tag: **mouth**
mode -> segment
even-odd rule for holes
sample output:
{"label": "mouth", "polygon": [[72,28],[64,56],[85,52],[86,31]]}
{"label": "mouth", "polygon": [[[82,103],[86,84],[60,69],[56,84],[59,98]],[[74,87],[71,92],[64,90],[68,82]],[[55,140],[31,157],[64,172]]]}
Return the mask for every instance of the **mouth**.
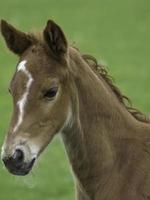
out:
{"label": "mouth", "polygon": [[8,171],[12,174],[18,176],[24,176],[28,174],[29,174],[29,173],[32,169],[35,162],[35,157],[31,162],[27,163],[23,163],[22,165],[15,166],[17,165],[9,165],[9,161],[8,163],[6,162],[5,161],[5,165]]}

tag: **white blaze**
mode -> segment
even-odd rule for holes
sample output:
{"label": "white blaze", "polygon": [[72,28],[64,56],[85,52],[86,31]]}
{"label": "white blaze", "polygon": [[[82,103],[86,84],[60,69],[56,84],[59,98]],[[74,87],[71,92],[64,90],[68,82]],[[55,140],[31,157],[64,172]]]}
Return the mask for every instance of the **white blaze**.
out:
{"label": "white blaze", "polygon": [[33,81],[32,75],[29,72],[26,68],[26,66],[25,66],[27,62],[26,60],[22,61],[21,61],[18,66],[17,69],[18,72],[21,71],[28,77],[28,81],[27,82],[25,91],[21,98],[17,103],[19,110],[18,116],[18,120],[14,128],[13,132],[16,132],[19,127],[21,124],[23,120],[24,115],[24,111],[25,105],[27,101],[27,97],[29,93],[30,88]]}

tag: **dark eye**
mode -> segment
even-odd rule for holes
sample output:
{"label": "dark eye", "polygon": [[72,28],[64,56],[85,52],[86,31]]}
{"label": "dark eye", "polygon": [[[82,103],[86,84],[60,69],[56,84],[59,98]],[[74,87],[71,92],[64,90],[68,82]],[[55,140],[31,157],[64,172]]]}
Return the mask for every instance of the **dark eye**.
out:
{"label": "dark eye", "polygon": [[44,98],[49,99],[47,100],[51,100],[56,96],[58,89],[59,88],[56,87],[52,88],[45,92],[47,93],[44,94]]}

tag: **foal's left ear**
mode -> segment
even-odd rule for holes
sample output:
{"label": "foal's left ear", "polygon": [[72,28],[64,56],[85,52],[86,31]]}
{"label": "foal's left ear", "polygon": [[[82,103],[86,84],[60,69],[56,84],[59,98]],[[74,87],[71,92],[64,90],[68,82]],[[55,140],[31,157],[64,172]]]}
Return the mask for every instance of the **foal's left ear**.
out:
{"label": "foal's left ear", "polygon": [[52,20],[48,20],[46,27],[44,30],[44,36],[45,40],[54,56],[57,58],[59,58],[63,56],[67,53],[67,48],[68,46],[66,38],[63,32],[59,26],[54,22]]}
{"label": "foal's left ear", "polygon": [[18,30],[11,25],[6,22],[5,20],[1,20],[0,22],[0,26],[1,32],[9,49],[16,54],[21,55],[32,43],[30,36],[25,33],[22,32]]}

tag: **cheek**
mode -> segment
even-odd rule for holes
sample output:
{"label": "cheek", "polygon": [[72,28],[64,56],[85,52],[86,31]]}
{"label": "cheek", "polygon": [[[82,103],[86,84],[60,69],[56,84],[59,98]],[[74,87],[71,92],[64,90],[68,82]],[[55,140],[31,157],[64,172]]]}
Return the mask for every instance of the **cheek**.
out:
{"label": "cheek", "polygon": [[44,135],[48,134],[52,134],[52,135],[58,132],[63,128],[66,123],[68,116],[69,111],[70,112],[69,107],[70,109],[69,102],[69,98],[67,97],[67,93],[63,93],[63,95],[62,95],[59,93],[56,99],[52,101],[48,101],[44,100],[35,103],[30,107],[28,115],[26,115],[26,119],[28,120],[28,132],[31,132],[35,135],[32,137],[36,137],[37,135],[44,134]]}
{"label": "cheek", "polygon": [[53,126],[63,126],[63,125],[65,122],[67,115],[67,106],[62,103],[59,104],[57,103],[50,108],[52,109],[49,109],[49,112],[47,117],[49,118],[49,122],[52,124],[53,122]]}
{"label": "cheek", "polygon": [[64,126],[65,123],[68,115],[68,113],[70,109],[69,103],[70,104],[67,98],[64,98],[62,97],[58,99],[52,104],[51,103],[50,101],[50,105],[47,105],[46,110],[46,115],[50,124],[53,126],[59,126],[59,128]]}

